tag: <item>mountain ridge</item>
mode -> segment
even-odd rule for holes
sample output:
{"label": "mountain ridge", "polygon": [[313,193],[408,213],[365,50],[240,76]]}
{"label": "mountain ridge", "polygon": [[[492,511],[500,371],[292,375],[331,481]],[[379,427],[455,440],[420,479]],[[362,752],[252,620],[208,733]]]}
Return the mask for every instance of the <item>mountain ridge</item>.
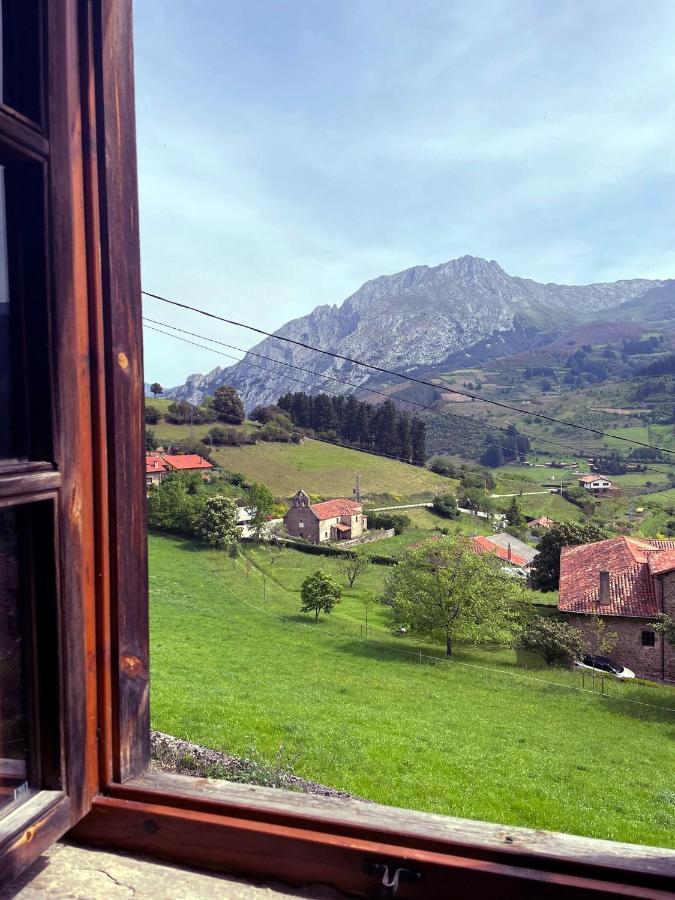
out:
{"label": "mountain ridge", "polygon": [[[660,294],[672,296],[672,280],[626,279],[577,286],[539,283],[531,279],[510,275],[494,260],[465,256],[431,267],[420,265],[367,281],[339,305],[324,304],[280,327],[274,334],[406,373],[447,365],[456,368],[478,359],[489,359],[540,346],[558,338],[565,330],[589,317],[600,318],[623,304],[634,304],[647,294],[658,308]],[[223,382],[237,387],[248,410],[260,403],[273,403],[284,391],[301,389],[297,379],[306,379],[305,390],[315,391],[328,384],[321,375],[332,375],[354,383],[355,387],[366,383],[372,375],[370,370],[268,337],[250,349],[257,353],[320,373],[314,376],[279,368],[272,375],[248,364],[273,368],[273,364],[247,354],[240,363],[189,376],[184,384],[165,391],[165,396],[199,402]]]}

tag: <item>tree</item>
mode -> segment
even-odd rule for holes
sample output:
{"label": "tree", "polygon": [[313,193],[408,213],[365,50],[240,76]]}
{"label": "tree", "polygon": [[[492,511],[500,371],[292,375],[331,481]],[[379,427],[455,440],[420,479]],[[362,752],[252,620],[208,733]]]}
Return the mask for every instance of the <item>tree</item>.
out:
{"label": "tree", "polygon": [[657,621],[650,626],[656,631],[663,634],[665,640],[675,647],[675,619],[667,614],[663,613],[658,616]]}
{"label": "tree", "polygon": [[566,622],[560,621],[552,617],[545,617],[537,615],[528,621],[519,636],[515,645],[520,649],[542,656],[549,667],[558,659],[569,659],[580,658],[584,652],[584,639],[580,630]]}
{"label": "tree", "polygon": [[157,408],[151,405],[145,405],[145,424],[155,424],[159,423],[162,417],[161,413]]}
{"label": "tree", "polygon": [[481,464],[492,468],[497,468],[503,465],[504,460],[502,451],[500,447],[494,444],[490,444],[480,458]]}
{"label": "tree", "polygon": [[260,540],[268,518],[272,512],[275,501],[274,496],[268,487],[263,482],[253,482],[249,490],[248,507],[251,515],[250,526],[254,531],[255,540]]}
{"label": "tree", "polygon": [[593,657],[600,656],[610,656],[616,645],[618,640],[618,635],[614,632],[608,631],[604,619],[598,616],[590,620],[585,630],[585,642],[586,652]]}
{"label": "tree", "polygon": [[227,385],[221,385],[215,391],[213,397],[212,405],[219,419],[230,424],[240,424],[244,419],[245,412],[243,404],[239,395],[235,388]]}
{"label": "tree", "polygon": [[159,382],[154,382],[150,387],[150,391],[156,399],[157,395],[164,393],[163,392],[163,388]]}
{"label": "tree", "polygon": [[484,489],[472,487],[465,491],[464,496],[465,503],[472,512],[476,513],[480,511],[484,512],[489,515],[494,511],[494,503],[492,499]]}
{"label": "tree", "polygon": [[233,441],[233,433],[235,437],[237,433],[234,429],[226,429],[220,426],[213,426],[207,433],[206,438],[208,438],[212,444],[219,446],[232,443]]}
{"label": "tree", "polygon": [[358,577],[367,571],[371,564],[371,559],[362,548],[359,548],[348,554],[340,561],[339,568],[341,572],[346,578],[351,589]]}
{"label": "tree", "polygon": [[235,557],[239,552],[239,533],[237,527],[237,507],[232,499],[219,495],[208,497],[195,523],[195,535],[209,545],[227,550],[230,556]]}
{"label": "tree", "polygon": [[462,533],[438,540],[427,541],[419,547],[405,552],[386,580],[385,594],[393,609],[395,622],[408,626],[412,632],[445,640],[447,656],[452,655],[452,640],[460,639],[476,642],[509,639],[518,628],[527,605],[523,587],[504,574],[497,559],[473,552],[471,539]]}
{"label": "tree", "polygon": [[319,569],[313,574],[306,577],[301,586],[302,612],[314,612],[316,621],[321,612],[328,614],[332,611],[341,598],[342,590],[339,584],[333,579],[331,575]]}
{"label": "tree", "polygon": [[194,534],[195,521],[199,517],[205,498],[203,483],[199,475],[187,473],[171,473],[164,478],[160,484],[152,487],[148,497],[148,524],[150,528],[165,531],[174,532],[190,535]]}
{"label": "tree", "polygon": [[513,497],[505,513],[505,517],[507,525],[517,528],[522,528],[525,524],[525,518],[515,497]]}
{"label": "tree", "polygon": [[600,527],[587,523],[563,522],[552,526],[542,537],[537,546],[538,553],[534,560],[531,570],[531,583],[534,590],[549,591],[557,590],[559,586],[560,570],[560,554],[563,546],[572,546],[602,540],[607,536]]}
{"label": "tree", "polygon": [[287,548],[286,541],[288,537],[288,532],[284,522],[279,522],[269,527],[268,532],[269,541],[268,545],[270,565],[275,565]]}
{"label": "tree", "polygon": [[457,502],[455,496],[449,493],[435,498],[432,505],[432,509],[436,514],[446,518],[454,519],[459,517],[459,513],[457,507]]}
{"label": "tree", "polygon": [[419,465],[424,465],[427,456],[426,443],[426,425],[424,421],[416,417],[413,417],[411,425],[412,463]]}
{"label": "tree", "polygon": [[145,432],[145,446],[146,452],[148,452],[156,449],[158,445],[158,441],[156,437],[155,432],[151,429],[146,427]]}

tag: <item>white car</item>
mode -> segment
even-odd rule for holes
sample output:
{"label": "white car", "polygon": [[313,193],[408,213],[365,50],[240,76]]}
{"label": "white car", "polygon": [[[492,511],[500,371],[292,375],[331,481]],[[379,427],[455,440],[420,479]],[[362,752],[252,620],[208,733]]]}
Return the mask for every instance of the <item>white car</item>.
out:
{"label": "white car", "polygon": [[607,657],[586,655],[582,661],[574,660],[574,667],[585,670],[599,672],[603,674],[609,674],[621,680],[628,680],[636,677],[633,671],[613,661]]}

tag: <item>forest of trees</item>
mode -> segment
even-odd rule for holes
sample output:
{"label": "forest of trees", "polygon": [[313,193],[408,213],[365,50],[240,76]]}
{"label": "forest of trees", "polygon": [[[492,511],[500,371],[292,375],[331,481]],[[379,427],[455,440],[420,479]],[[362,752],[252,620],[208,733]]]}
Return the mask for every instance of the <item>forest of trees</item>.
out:
{"label": "forest of trees", "polygon": [[294,424],[301,428],[310,428],[326,439],[335,441],[351,446],[380,453],[422,466],[427,458],[426,443],[426,424],[420,419],[396,408],[395,404],[389,399],[376,406],[359,400],[352,395],[346,397],[325,394],[309,395],[303,392],[286,393],[279,399],[278,406],[289,413]]}

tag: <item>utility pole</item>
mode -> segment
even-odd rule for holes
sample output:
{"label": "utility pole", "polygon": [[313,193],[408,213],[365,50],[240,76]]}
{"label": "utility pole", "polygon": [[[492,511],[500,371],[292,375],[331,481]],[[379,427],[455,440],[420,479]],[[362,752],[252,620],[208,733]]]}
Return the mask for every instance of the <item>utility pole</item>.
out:
{"label": "utility pole", "polygon": [[357,474],[356,477],[355,486],[353,490],[353,495],[357,502],[361,502],[362,496],[361,498],[360,483],[360,474]]}
{"label": "utility pole", "polygon": [[190,413],[190,435],[191,441],[194,441],[194,436],[193,415],[193,409],[191,404]]}

